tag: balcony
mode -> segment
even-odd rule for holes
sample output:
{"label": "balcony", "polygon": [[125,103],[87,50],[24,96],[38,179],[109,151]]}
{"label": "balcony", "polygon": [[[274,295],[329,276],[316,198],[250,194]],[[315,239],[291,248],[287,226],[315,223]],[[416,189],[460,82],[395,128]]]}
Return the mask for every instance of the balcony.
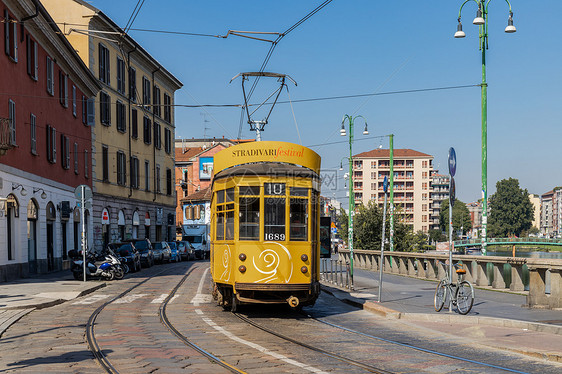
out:
{"label": "balcony", "polygon": [[10,136],[9,119],[7,118],[0,118],[0,156],[4,155],[9,149],[13,148],[10,141]]}

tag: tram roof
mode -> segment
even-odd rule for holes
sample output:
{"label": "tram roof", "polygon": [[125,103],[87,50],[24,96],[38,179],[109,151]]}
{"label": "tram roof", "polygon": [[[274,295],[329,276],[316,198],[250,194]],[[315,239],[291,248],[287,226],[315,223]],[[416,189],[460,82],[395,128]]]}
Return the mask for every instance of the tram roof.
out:
{"label": "tram roof", "polygon": [[304,178],[319,179],[318,174],[307,168],[295,165],[283,163],[273,163],[259,163],[238,165],[221,171],[214,175],[214,180],[237,176],[283,176],[291,178],[300,177]]}
{"label": "tram roof", "polygon": [[215,175],[224,170],[240,165],[248,165],[261,163],[268,164],[290,164],[294,165],[298,168],[303,167],[311,170],[318,174],[320,171],[321,158],[317,153],[310,149],[301,145],[286,142],[274,141],[259,141],[232,146],[220,151],[214,155],[214,167]]}

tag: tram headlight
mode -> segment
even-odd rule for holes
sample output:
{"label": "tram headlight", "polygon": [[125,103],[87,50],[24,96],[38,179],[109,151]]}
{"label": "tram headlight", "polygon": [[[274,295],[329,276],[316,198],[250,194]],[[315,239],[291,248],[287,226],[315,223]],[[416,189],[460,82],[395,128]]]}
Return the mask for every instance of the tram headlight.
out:
{"label": "tram headlight", "polygon": [[301,256],[301,260],[304,262],[307,262],[308,260],[308,256],[306,254],[302,254]]}
{"label": "tram headlight", "polygon": [[239,267],[239,271],[242,273],[245,273],[246,271],[246,267],[244,265],[240,265]]}
{"label": "tram headlight", "polygon": [[306,274],[308,272],[308,268],[306,266],[302,266],[301,268],[301,272],[304,274]]}
{"label": "tram headlight", "polygon": [[242,261],[245,261],[247,257],[244,253],[240,253],[239,255],[239,259]]}

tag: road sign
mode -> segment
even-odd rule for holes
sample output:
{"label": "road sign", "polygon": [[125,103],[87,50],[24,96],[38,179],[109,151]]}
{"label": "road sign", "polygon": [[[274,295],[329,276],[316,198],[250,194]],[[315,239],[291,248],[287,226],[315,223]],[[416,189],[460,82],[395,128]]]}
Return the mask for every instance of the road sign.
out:
{"label": "road sign", "polygon": [[86,185],[79,185],[75,190],[75,196],[76,200],[82,200],[82,191],[84,188],[84,200],[88,200],[92,198],[92,191],[90,187]]}
{"label": "road sign", "polygon": [[448,158],[449,174],[453,177],[455,176],[456,170],[456,154],[454,148],[451,147],[449,150]]}
{"label": "road sign", "polygon": [[384,191],[386,194],[388,187],[388,177],[386,176],[384,177],[383,186]]}
{"label": "road sign", "polygon": [[455,196],[456,193],[455,184],[454,178],[451,176],[450,180],[449,189],[449,201],[451,208],[454,206]]}

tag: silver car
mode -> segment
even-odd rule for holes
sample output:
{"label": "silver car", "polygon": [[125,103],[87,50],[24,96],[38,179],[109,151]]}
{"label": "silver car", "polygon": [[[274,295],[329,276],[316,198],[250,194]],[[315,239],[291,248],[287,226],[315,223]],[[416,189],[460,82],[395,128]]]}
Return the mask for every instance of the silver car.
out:
{"label": "silver car", "polygon": [[153,247],[154,257],[155,261],[160,263],[167,262],[169,263],[171,260],[171,250],[167,242],[164,241],[161,241],[153,243]]}

